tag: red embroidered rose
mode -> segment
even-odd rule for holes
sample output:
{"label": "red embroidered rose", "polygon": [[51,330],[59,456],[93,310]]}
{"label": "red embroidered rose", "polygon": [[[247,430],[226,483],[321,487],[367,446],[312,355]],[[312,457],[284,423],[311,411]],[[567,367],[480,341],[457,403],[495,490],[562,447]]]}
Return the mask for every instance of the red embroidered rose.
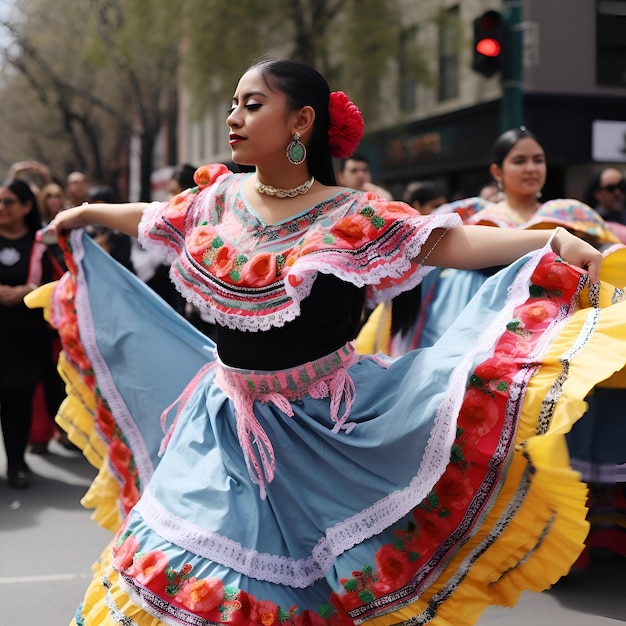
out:
{"label": "red embroidered rose", "polygon": [[[309,253],[315,251],[329,247],[331,244],[324,242],[324,234],[318,230],[314,230],[309,234],[307,234],[303,241],[300,250],[300,255],[304,255]],[[295,254],[293,258],[298,258]],[[334,242],[334,237],[331,236]]]}
{"label": "red embroidered rose", "polygon": [[[129,513],[139,499],[139,493],[136,482],[137,480],[137,471],[135,470],[132,472],[126,474],[120,497],[120,501],[125,514]],[[120,468],[120,473],[124,475],[122,468]]]}
{"label": "red embroidered rose", "polygon": [[[228,602],[232,604],[233,611],[227,621],[227,623],[239,626],[250,626],[250,615],[256,603],[256,601],[254,597],[242,590],[239,590],[236,599]],[[228,601],[223,601],[222,606],[224,606]]]}
{"label": "red embroidered rose", "polygon": [[496,347],[496,354],[506,354],[511,358],[517,359],[520,363],[526,360],[532,349],[532,344],[529,340],[517,333],[510,331],[505,331],[498,341]]}
{"label": "red embroidered rose", "polygon": [[376,233],[376,229],[370,220],[363,216],[359,215],[348,215],[338,220],[333,226],[331,230],[332,234],[339,240],[343,240],[353,249],[357,249],[373,239]]}
{"label": "red embroidered rose", "polygon": [[388,585],[390,589],[399,589],[409,582],[414,572],[414,567],[411,563],[407,553],[399,550],[391,545],[385,545],[377,552],[375,557],[377,568],[378,579],[384,585]]}
{"label": "red embroidered rose", "polygon": [[306,610],[296,617],[296,626],[327,626],[327,623],[325,619],[317,613],[310,610]]}
{"label": "red embroidered rose", "polygon": [[348,626],[353,626],[353,621],[348,614],[342,601],[341,596],[335,592],[332,592],[330,596],[330,602],[336,612],[331,623],[335,626],[343,626],[344,622]]}
{"label": "red embroidered rose", "polygon": [[497,404],[489,394],[477,389],[470,389],[466,392],[459,415],[458,424],[463,430],[477,436],[483,436],[490,432],[498,422],[499,416],[499,412]]}
{"label": "red embroidered rose", "polygon": [[110,412],[103,409],[98,411],[97,419],[97,423],[98,429],[102,434],[106,441],[110,442],[114,435],[116,427],[116,424]]}
{"label": "red embroidered rose", "polygon": [[128,468],[131,459],[131,453],[128,447],[121,439],[116,437],[111,442],[109,448],[109,458],[112,464],[116,467]]}
{"label": "red embroidered rose", "polygon": [[208,249],[216,236],[216,229],[211,225],[203,225],[193,229],[188,236],[186,242],[188,250],[192,257],[201,263],[203,253]]}
{"label": "red embroidered rose", "polygon": [[241,273],[242,283],[248,286],[262,286],[267,285],[276,280],[277,276],[276,256],[270,253],[258,253],[248,261],[243,268]]}
{"label": "red embroidered rose", "polygon": [[225,243],[216,252],[210,265],[210,269],[216,277],[222,278],[228,275],[235,268],[235,260],[237,255],[235,249]]}
{"label": "red embroidered rose", "polygon": [[134,535],[129,535],[121,545],[113,547],[114,558],[113,563],[116,569],[120,571],[124,571],[132,565],[134,556],[139,549],[139,543],[137,539]]}
{"label": "red embroidered rose", "polygon": [[520,320],[524,327],[531,330],[550,322],[555,319],[559,312],[559,305],[553,301],[543,299],[535,301],[531,300],[523,305],[516,308],[515,313],[516,317]]}
{"label": "red embroidered rose", "polygon": [[177,600],[185,607],[196,613],[210,611],[218,606],[223,599],[224,591],[224,586],[221,580],[214,578],[203,579],[189,579],[184,582],[176,596]]}
{"label": "red embroidered rose", "polygon": [[295,274],[289,274],[287,278],[288,278],[289,285],[295,289],[296,288],[302,283],[304,279],[300,276],[296,276]]}
{"label": "red embroidered rose", "polygon": [[190,190],[185,190],[169,200],[164,212],[164,217],[173,225],[182,231],[185,215],[196,197],[196,194]]}
{"label": "red embroidered rose", "polygon": [[278,610],[278,606],[272,602],[264,600],[256,602],[252,608],[250,614],[251,623],[260,626],[271,626],[279,624]]}
{"label": "red embroidered rose", "polygon": [[198,186],[199,188],[203,188],[210,184],[214,183],[218,177],[229,172],[228,168],[222,164],[212,164],[208,165],[204,165],[197,169],[194,175],[194,181]]}
{"label": "red embroidered rose", "polygon": [[515,359],[508,355],[504,354],[499,354],[496,356],[490,357],[483,362],[476,366],[474,374],[486,384],[491,381],[498,381],[503,379],[510,380],[514,374],[518,371],[519,367]]}
{"label": "red embroidered rose", "polygon": [[563,262],[556,261],[548,262],[546,256],[537,267],[532,275],[531,282],[548,290],[558,289],[564,292],[567,298],[571,297],[577,288],[579,279],[579,272],[573,267]]}
{"label": "red embroidered rose", "polygon": [[436,484],[435,490],[442,504],[449,509],[463,510],[468,506],[474,496],[474,492],[471,483],[457,466],[449,463],[444,474]]}
{"label": "red embroidered rose", "polygon": [[[341,599],[346,610],[351,610],[363,606],[364,602],[360,598],[357,592],[352,591],[348,591],[341,596]],[[346,581],[339,581],[343,584]]]}
{"label": "red embroidered rose", "polygon": [[329,109],[330,123],[328,134],[330,151],[332,156],[341,159],[346,158],[353,154],[363,135],[364,123],[361,111],[349,99],[345,93],[339,91],[330,93],[329,102]]}
{"label": "red embroidered rose", "polygon": [[346,614],[332,614],[328,620],[328,626],[354,626],[354,621]]}
{"label": "red embroidered rose", "polygon": [[412,217],[416,217],[420,216],[419,212],[403,202],[394,201],[392,202],[379,203],[381,216],[385,218],[385,214],[389,214],[390,217],[407,216]]}
{"label": "red embroidered rose", "polygon": [[417,509],[413,516],[418,524],[417,541],[416,543],[417,551],[420,555],[430,555],[448,536],[451,530],[451,524],[447,519],[440,517],[434,513],[428,512],[422,509]]}
{"label": "red embroidered rose", "polygon": [[134,564],[127,570],[127,574],[135,579],[142,585],[147,586],[161,578],[161,584],[166,584],[165,570],[168,566],[168,560],[166,555],[162,551],[155,550],[146,554],[142,557],[136,560]]}

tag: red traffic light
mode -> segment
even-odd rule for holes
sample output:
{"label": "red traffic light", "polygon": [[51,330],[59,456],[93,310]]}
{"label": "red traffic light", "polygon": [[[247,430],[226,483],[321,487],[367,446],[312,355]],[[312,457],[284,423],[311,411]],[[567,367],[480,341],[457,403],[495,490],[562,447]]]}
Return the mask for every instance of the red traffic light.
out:
{"label": "red traffic light", "polygon": [[488,57],[496,57],[500,54],[501,50],[501,46],[499,42],[495,39],[491,38],[485,38],[478,41],[475,48],[478,53]]}
{"label": "red traffic light", "polygon": [[473,20],[473,48],[472,69],[485,77],[489,77],[502,70],[506,44],[506,25],[501,14],[494,10],[488,10]]}

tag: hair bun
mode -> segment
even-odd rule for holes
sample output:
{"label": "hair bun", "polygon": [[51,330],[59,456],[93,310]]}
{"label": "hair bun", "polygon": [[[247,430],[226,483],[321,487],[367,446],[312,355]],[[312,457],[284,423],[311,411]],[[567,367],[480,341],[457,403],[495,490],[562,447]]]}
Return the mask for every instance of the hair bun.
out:
{"label": "hair bun", "polygon": [[330,93],[329,107],[330,124],[328,134],[330,152],[333,157],[340,158],[346,158],[353,154],[363,136],[364,124],[362,114],[356,105],[352,103],[344,92],[338,91]]}

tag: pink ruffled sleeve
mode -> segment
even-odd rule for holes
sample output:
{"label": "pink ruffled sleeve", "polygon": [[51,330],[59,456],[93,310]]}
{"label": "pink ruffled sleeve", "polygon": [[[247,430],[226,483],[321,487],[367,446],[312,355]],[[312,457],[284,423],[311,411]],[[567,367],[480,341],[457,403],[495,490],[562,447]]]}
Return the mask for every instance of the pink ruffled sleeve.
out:
{"label": "pink ruffled sleeve", "polygon": [[213,164],[200,167],[194,174],[194,180],[197,186],[183,191],[166,202],[153,202],[145,210],[139,225],[138,239],[144,248],[157,250],[162,254],[165,260],[172,262],[184,250],[186,233],[197,225],[199,211],[213,204],[220,184],[225,178],[233,175],[224,164]]}

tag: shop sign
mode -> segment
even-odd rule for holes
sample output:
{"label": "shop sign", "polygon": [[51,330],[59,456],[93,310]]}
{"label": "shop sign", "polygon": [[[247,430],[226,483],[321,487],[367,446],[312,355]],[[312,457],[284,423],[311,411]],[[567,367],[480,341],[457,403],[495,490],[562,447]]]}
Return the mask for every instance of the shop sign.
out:
{"label": "shop sign", "polygon": [[621,163],[626,161],[626,121],[598,120],[594,120],[592,124],[592,160],[602,162],[616,162]]}

